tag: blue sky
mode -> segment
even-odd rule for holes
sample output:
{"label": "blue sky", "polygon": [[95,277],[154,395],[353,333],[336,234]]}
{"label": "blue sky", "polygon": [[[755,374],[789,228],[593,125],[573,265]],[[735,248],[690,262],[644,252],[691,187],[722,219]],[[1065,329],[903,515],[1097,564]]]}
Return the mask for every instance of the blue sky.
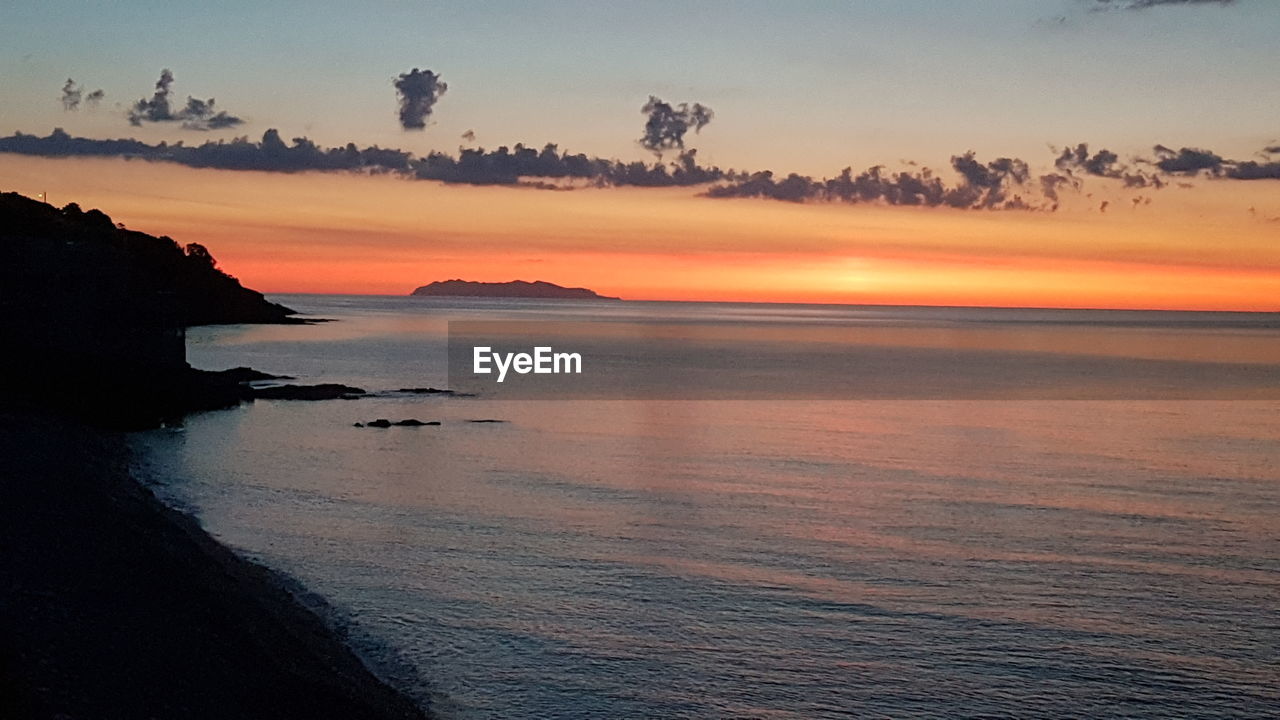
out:
{"label": "blue sky", "polygon": [[[704,159],[726,166],[821,173],[907,159],[938,166],[962,150],[1048,160],[1047,144],[1087,142],[1126,153],[1145,151],[1154,143],[1210,147],[1226,155],[1244,157],[1280,137],[1280,3],[1264,0],[1093,13],[1087,0],[627,3],[253,2],[185,3],[124,1],[106,3],[51,1],[6,7],[0,26],[0,132],[47,132],[56,125],[87,136],[199,141],[278,128],[286,138],[305,134],[322,143],[376,143],[419,151],[457,148],[461,132],[473,129],[482,145],[548,142],[602,156],[639,158],[640,106],[651,92],[671,101],[698,101],[713,107],[717,117],[696,142]],[[250,121],[240,128],[205,134],[164,127],[132,128],[123,118],[123,106],[148,94],[162,67],[176,74],[175,94],[217,98],[219,106]],[[396,124],[392,77],[415,66],[438,71],[449,85],[425,133],[405,133]],[[67,76],[108,95],[98,110],[65,113],[57,98]]]}

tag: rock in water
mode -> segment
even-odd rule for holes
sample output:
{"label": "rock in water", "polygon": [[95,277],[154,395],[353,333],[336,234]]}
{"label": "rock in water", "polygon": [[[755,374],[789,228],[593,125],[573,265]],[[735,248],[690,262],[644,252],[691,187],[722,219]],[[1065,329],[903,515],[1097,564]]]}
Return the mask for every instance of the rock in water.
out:
{"label": "rock in water", "polygon": [[252,388],[251,394],[254,399],[272,399],[313,401],[335,399],[355,399],[367,394],[365,390],[361,388],[331,383],[313,385],[285,385],[257,388]]}

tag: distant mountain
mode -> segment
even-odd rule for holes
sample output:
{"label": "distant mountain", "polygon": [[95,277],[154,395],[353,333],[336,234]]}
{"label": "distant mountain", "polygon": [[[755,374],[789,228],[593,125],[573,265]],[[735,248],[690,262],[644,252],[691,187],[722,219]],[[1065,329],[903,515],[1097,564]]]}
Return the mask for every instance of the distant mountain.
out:
{"label": "distant mountain", "polygon": [[410,295],[417,296],[442,297],[534,298],[541,299],[568,299],[587,300],[594,299],[615,300],[619,298],[602,296],[587,288],[568,288],[542,281],[529,282],[521,281],[490,283],[453,279],[444,281],[437,281],[415,289]]}

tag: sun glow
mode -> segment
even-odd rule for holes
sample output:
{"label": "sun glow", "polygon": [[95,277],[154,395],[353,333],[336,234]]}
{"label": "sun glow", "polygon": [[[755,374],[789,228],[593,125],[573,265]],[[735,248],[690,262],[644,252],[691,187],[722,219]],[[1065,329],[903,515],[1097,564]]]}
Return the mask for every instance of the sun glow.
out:
{"label": "sun glow", "polygon": [[707,199],[688,189],[582,189],[567,191],[445,185],[380,177],[214,171],[118,160],[53,160],[7,156],[0,177],[6,187],[47,188],[52,202],[99,207],[130,227],[209,246],[224,269],[263,292],[402,294],[430,281],[450,278],[495,281],[539,279],[630,299],[1193,309],[1280,310],[1280,243],[1276,243],[1275,201],[1259,183],[1205,183],[1193,193],[1168,188],[1151,203],[1099,212],[1097,196],[1052,214]]}

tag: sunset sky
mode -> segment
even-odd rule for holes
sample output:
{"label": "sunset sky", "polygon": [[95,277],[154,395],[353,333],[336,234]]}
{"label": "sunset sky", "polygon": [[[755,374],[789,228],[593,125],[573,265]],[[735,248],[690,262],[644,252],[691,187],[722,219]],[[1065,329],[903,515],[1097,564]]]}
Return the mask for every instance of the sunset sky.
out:
{"label": "sunset sky", "polygon": [[[377,145],[415,153],[554,142],[562,149],[626,161],[656,158],[639,145],[648,95],[710,106],[715,119],[685,140],[709,166],[831,177],[846,167],[932,168],[952,183],[951,157],[973,150],[982,162],[1005,156],[1024,159],[1035,175],[1053,170],[1056,150],[1079,143],[1114,151],[1126,167],[1141,168],[1155,145],[1206,149],[1235,162],[1280,162],[1280,3],[1149,0],[1014,0],[911,2],[513,3],[219,3],[188,7],[158,2],[46,2],[7,7],[0,33],[0,136],[64,128],[72,136],[194,143],[279,131],[284,139],[305,136],[324,146]],[[51,158],[0,153],[0,188],[101,209],[132,228],[208,245],[224,269],[262,291],[404,294],[434,279],[544,280],[637,299],[1280,310],[1280,179],[1243,180],[1193,175],[1164,176],[1161,187],[1127,187],[1116,177],[1087,177],[1055,210],[993,210],[702,197],[706,186],[544,188],[471,185],[347,173],[238,171],[114,158]],[[174,101],[207,97],[243,122],[227,129],[190,130],[175,122],[129,123],[129,107],[151,94],[162,68],[172,69]],[[446,84],[422,131],[403,130],[397,118],[396,76],[416,67],[437,72]],[[67,110],[60,97],[67,78],[104,99]]]}

